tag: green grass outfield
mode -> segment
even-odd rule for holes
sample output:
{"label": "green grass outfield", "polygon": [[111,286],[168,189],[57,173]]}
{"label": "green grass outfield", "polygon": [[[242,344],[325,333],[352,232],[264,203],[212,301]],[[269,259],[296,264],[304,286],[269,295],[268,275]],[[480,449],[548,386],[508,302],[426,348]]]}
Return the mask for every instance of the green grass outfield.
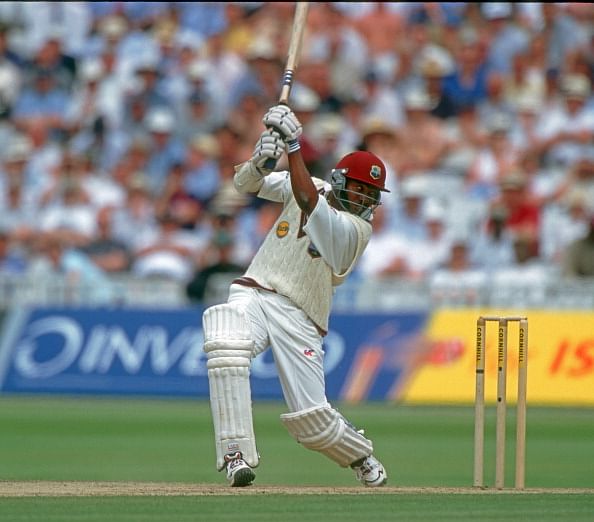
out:
{"label": "green grass outfield", "polygon": [[[513,492],[514,427],[513,408],[509,408],[507,456],[507,490],[472,490],[473,406],[410,406],[376,403],[355,406],[337,405],[344,414],[375,441],[375,451],[389,472],[389,487],[377,491],[358,487],[350,470],[340,468],[321,455],[305,450],[292,440],[278,418],[285,408],[281,403],[255,403],[254,412],[261,462],[254,487],[239,489],[227,488],[224,476],[214,470],[214,447],[208,402],[175,400],[69,398],[65,399],[0,397],[0,518],[1,522],[26,521],[126,522],[145,521],[303,521],[472,520],[594,521],[594,409],[528,407],[526,492]],[[494,472],[494,406],[487,411],[485,472],[487,484],[492,485]]]}

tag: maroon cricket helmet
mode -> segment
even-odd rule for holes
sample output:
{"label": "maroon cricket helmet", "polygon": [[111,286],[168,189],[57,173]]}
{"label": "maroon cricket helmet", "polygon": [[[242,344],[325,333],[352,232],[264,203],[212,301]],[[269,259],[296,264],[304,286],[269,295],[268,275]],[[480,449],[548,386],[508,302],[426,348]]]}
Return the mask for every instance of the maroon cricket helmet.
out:
{"label": "maroon cricket helmet", "polygon": [[364,183],[384,192],[391,192],[385,187],[386,179],[386,169],[382,160],[373,153],[366,151],[355,151],[346,155],[339,161],[331,172],[331,182],[333,194],[344,210],[360,216],[369,221],[375,209],[380,203],[380,192],[375,199],[365,195],[362,203],[355,203],[348,197],[348,193],[352,191],[346,189],[347,180],[355,180]]}

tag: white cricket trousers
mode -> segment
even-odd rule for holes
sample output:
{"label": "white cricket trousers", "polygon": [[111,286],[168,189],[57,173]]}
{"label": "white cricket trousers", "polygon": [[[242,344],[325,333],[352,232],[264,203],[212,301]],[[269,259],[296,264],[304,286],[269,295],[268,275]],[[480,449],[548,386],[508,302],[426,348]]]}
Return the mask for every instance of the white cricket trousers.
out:
{"label": "white cricket trousers", "polygon": [[286,405],[292,413],[316,406],[327,405],[323,364],[324,353],[322,346],[322,338],[314,324],[303,311],[284,296],[260,289],[233,284],[230,287],[228,302],[240,306],[244,309],[249,322],[255,347],[255,356],[271,347]]}

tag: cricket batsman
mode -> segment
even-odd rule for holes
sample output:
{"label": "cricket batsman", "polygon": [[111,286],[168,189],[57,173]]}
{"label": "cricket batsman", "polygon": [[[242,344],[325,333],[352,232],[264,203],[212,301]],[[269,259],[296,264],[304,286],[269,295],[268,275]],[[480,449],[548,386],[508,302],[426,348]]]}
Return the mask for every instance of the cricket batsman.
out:
{"label": "cricket batsman", "polygon": [[[292,437],[306,448],[319,452],[344,468],[352,467],[358,480],[366,486],[377,487],[386,484],[387,475],[383,466],[373,455],[373,443],[328,403],[325,391],[323,339],[327,332],[334,288],[342,283],[352,270],[368,243],[372,228],[370,223],[374,210],[380,203],[381,192],[385,192],[386,170],[382,161],[371,152],[357,151],[345,155],[331,172],[331,183],[310,176],[301,155],[299,141],[303,126],[288,105],[280,104],[268,110],[263,119],[266,129],[258,140],[251,159],[235,167],[234,184],[240,193],[255,193],[261,198],[282,203],[283,210],[257,252],[244,275],[231,283],[227,303],[209,307],[202,315],[216,450],[216,466],[219,471],[226,470],[229,485],[236,487],[248,486],[254,481],[259,459],[253,425],[249,373],[252,358],[271,347],[288,411],[280,419]],[[288,155],[289,171],[275,171],[276,164],[285,151]]]}

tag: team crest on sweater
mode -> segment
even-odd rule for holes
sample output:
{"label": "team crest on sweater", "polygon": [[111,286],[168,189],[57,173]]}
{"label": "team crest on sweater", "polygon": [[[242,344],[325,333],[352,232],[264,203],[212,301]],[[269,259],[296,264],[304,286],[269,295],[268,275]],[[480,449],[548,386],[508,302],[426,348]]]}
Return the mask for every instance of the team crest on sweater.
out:
{"label": "team crest on sweater", "polygon": [[276,233],[277,237],[282,238],[283,238],[288,235],[289,229],[289,224],[288,222],[283,220],[283,221],[279,222],[276,229]]}

